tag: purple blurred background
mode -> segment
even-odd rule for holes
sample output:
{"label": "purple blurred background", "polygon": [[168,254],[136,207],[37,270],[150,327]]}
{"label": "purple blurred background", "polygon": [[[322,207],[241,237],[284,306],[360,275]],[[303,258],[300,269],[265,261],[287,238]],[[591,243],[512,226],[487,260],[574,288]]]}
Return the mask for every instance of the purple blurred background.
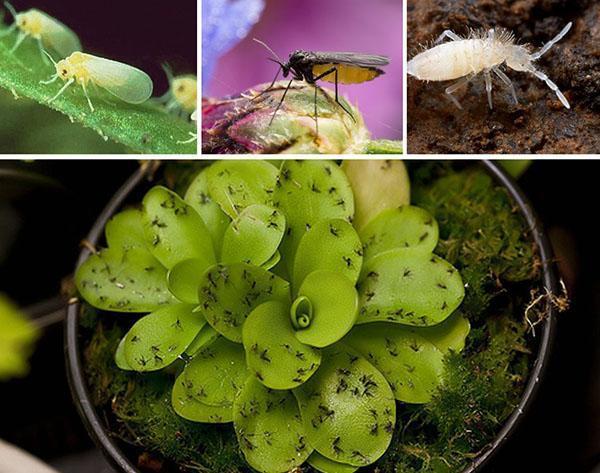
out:
{"label": "purple blurred background", "polygon": [[[374,138],[402,139],[402,24],[402,0],[267,0],[263,15],[247,37],[219,60],[213,76],[208,84],[203,84],[203,95],[221,97],[236,94],[252,86],[265,82],[270,83],[275,74],[277,66],[265,58],[270,55],[262,46],[251,40],[255,37],[266,43],[285,61],[291,51],[298,49],[321,51],[347,51],[386,55],[392,60],[385,68],[386,73],[373,81],[354,85],[340,85],[340,92],[360,108],[366,123]],[[333,89],[333,83],[326,86]]]}

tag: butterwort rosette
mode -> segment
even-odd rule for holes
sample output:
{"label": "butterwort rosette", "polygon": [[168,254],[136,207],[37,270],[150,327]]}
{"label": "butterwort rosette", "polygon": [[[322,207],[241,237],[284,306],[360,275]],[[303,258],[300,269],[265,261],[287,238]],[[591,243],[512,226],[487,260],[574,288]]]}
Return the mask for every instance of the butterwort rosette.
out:
{"label": "butterwort rosette", "polygon": [[183,197],[160,185],[148,190],[141,207],[122,211],[109,220],[105,231],[107,247],[90,256],[77,271],[76,283],[82,297],[93,306],[111,312],[132,312],[144,314],[121,340],[114,359],[121,369],[142,372],[166,369],[175,374],[171,402],[176,413],[192,422],[232,425],[249,466],[264,473],[284,473],[306,463],[325,473],[352,471],[375,462],[388,450],[396,425],[396,403],[428,403],[444,379],[444,355],[463,348],[470,326],[458,310],[465,292],[459,271],[434,253],[438,238],[437,222],[426,210],[410,205],[406,170],[401,162],[349,161],[340,166],[333,161],[285,161],[277,166],[265,161],[220,161],[200,170]]}

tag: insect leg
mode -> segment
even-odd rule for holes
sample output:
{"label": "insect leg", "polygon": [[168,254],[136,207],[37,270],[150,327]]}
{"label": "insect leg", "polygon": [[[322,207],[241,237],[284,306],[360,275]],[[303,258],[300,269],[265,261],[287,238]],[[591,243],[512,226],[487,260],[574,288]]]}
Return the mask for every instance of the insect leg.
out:
{"label": "insect leg", "polygon": [[468,84],[475,76],[475,74],[471,74],[465,77],[464,77],[445,89],[446,94],[458,108],[462,110],[462,107],[456,98],[452,95],[455,91],[464,86]]}
{"label": "insect leg", "polygon": [[531,55],[531,60],[534,61],[538,59],[547,52],[559,41],[568,33],[571,28],[573,23],[569,22],[558,35],[546,44],[537,52]]}
{"label": "insect leg", "polygon": [[277,72],[271,84],[265,89],[257,95],[253,97],[252,97],[251,101],[253,101],[260,97],[273,88],[274,85],[278,77],[281,70],[281,65],[277,70]]}
{"label": "insect leg", "polygon": [[269,127],[271,125],[274,119],[277,112],[281,106],[290,87],[294,79],[291,79],[288,83],[288,84],[283,94],[281,99],[276,108],[273,114],[269,123]]}
{"label": "insect leg", "polygon": [[51,103],[55,100],[61,95],[62,95],[67,88],[75,82],[75,79],[72,78],[68,80],[55,96],[50,99],[47,103]]}
{"label": "insect leg", "polygon": [[14,45],[10,51],[10,53],[14,53],[25,39],[27,36],[27,34],[21,31],[20,31],[18,35],[17,39]]}
{"label": "insect leg", "polygon": [[335,66],[333,68],[314,78],[314,82],[323,78],[332,73],[334,73],[335,81],[335,100],[338,105],[350,116],[352,120],[356,123],[356,121],[351,112],[344,107],[338,98],[338,70]]}
{"label": "insect leg", "polygon": [[492,92],[492,82],[491,75],[489,70],[485,70],[484,73],[484,77],[487,95],[489,107],[491,111],[493,109]]}
{"label": "insect leg", "polygon": [[450,30],[445,30],[436,40],[433,44],[437,44],[444,40],[447,37],[451,39],[453,41],[458,41],[462,40],[462,38]]}
{"label": "insect leg", "polygon": [[317,97],[318,87],[316,83],[313,83],[314,89],[315,89],[314,100],[314,116],[315,120],[316,132],[317,137],[319,136],[318,125],[318,118],[317,101]]}
{"label": "insect leg", "polygon": [[87,101],[92,113],[95,111],[89,96],[87,91],[86,86],[84,82],[81,83],[84,94],[87,100]]}
{"label": "insect leg", "polygon": [[59,78],[58,74],[54,74],[49,80],[43,81],[38,82],[41,84],[47,85],[50,84],[54,82]]}
{"label": "insect leg", "polygon": [[570,105],[567,99],[562,93],[554,82],[550,80],[546,74],[540,71],[534,69],[529,71],[539,79],[545,82],[551,90],[553,90],[563,105],[568,109],[570,109]]}
{"label": "insect leg", "polygon": [[51,63],[48,58],[45,52],[41,38],[38,38],[37,41],[41,57],[42,57],[43,61],[46,65],[50,65]]}
{"label": "insect leg", "polygon": [[15,30],[17,26],[15,22],[13,25],[12,25],[8,28],[0,33],[0,38],[2,38],[9,35],[10,34]]}
{"label": "insect leg", "polygon": [[511,92],[513,98],[515,102],[515,104],[519,104],[515,88],[512,82],[508,76],[497,67],[492,68],[492,69],[497,76],[508,86]]}

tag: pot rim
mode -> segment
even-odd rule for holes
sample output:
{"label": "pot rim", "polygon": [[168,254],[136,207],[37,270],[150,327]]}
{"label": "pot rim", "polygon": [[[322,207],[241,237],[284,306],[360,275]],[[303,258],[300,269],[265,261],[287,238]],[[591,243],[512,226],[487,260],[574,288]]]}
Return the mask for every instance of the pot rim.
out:
{"label": "pot rim", "polygon": [[[76,407],[89,434],[111,464],[120,471],[126,473],[140,473],[135,465],[131,463],[114,438],[109,435],[91,400],[84,374],[78,335],[80,301],[67,306],[64,328],[65,332],[65,361],[70,388]],[[556,328],[556,308],[551,304],[547,309],[547,315],[543,323],[535,361],[519,403],[494,439],[485,449],[462,473],[478,473],[497,453],[521,423],[537,394],[540,383],[547,368]],[[483,159],[480,163],[497,184],[505,188],[518,205],[520,212],[526,221],[534,241],[538,249],[542,264],[542,279],[544,288],[554,294],[558,293],[558,279],[550,243],[538,217],[530,202],[518,185],[496,163]],[[95,245],[102,236],[106,222],[121,206],[132,191],[146,179],[151,176],[149,167],[141,165],[125,182],[117,191],[100,214],[86,237],[87,241]],[[90,249],[83,248],[77,261],[76,269],[90,256]]]}

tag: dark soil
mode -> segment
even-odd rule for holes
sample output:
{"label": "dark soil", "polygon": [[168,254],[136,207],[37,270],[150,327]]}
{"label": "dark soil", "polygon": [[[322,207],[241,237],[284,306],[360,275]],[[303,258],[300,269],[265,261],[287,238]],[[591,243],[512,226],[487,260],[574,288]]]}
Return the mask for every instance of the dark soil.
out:
{"label": "dark soil", "polygon": [[408,53],[410,58],[420,51],[419,47],[436,39],[447,28],[462,36],[467,34],[469,29],[503,27],[513,31],[520,43],[531,43],[536,50],[559,32],[569,21],[573,21],[573,27],[566,37],[538,62],[538,66],[559,86],[571,104],[571,110],[565,109],[553,93],[543,82],[528,74],[506,70],[517,90],[519,105],[513,104],[504,84],[494,80],[494,110],[488,108],[483,78],[476,78],[471,84],[454,93],[464,108],[460,111],[445,96],[444,91],[449,82],[423,82],[410,77],[408,81],[408,152],[416,154],[439,153],[508,153],[585,154],[600,153],[600,3],[596,0],[408,0]]}

